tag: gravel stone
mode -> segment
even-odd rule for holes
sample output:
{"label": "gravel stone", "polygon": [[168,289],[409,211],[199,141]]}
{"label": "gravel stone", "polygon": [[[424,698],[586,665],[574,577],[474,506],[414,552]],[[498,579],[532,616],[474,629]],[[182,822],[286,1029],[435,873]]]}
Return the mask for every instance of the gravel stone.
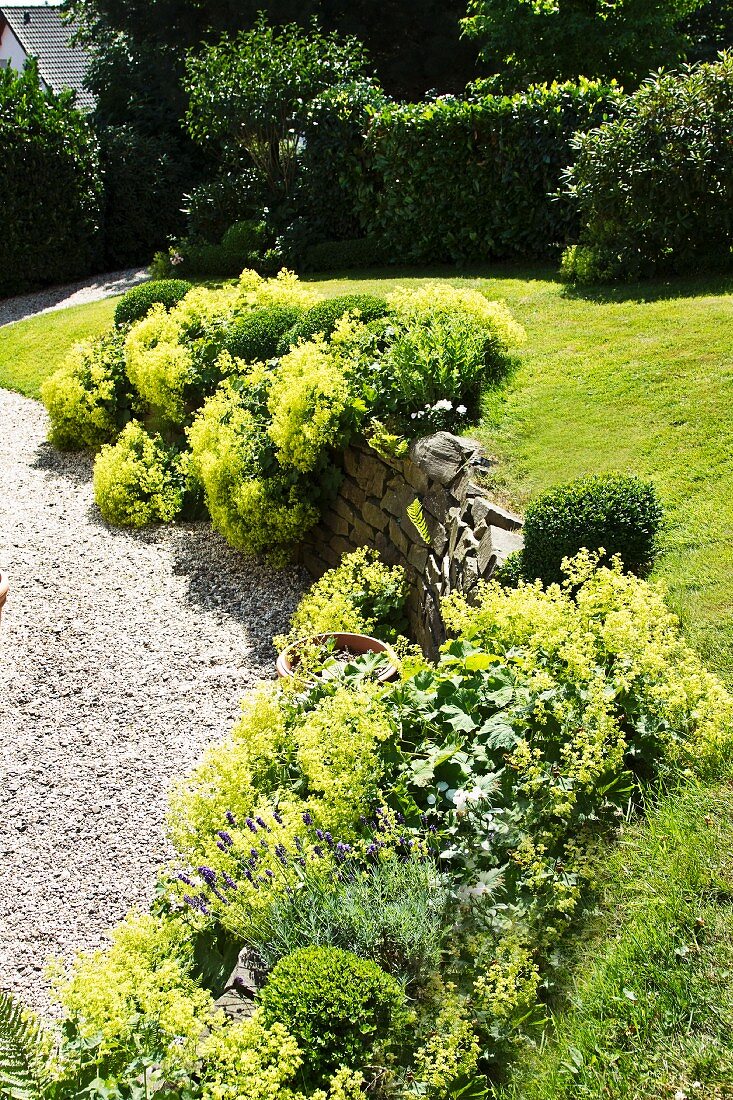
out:
{"label": "gravel stone", "polygon": [[192,767],[206,744],[223,737],[233,724],[244,689],[274,673],[273,635],[284,629],[307,580],[297,568],[279,572],[237,554],[205,522],[131,532],[106,526],[93,503],[90,456],[61,454],[46,444],[47,416],[38,403],[0,389],[0,568],[9,574],[10,590],[0,629],[0,983],[39,1011],[49,1010],[48,991],[42,970],[49,955],[71,956],[104,943],[106,930],[135,905],[145,907],[152,899],[156,870],[173,855],[165,839],[164,821],[169,783]]}
{"label": "gravel stone", "polygon": [[48,288],[35,292],[0,300],[0,327],[35,315],[86,303],[121,294],[142,282],[146,281],[149,277],[146,269],[128,269],[112,273],[97,275],[92,278],[70,284]]}

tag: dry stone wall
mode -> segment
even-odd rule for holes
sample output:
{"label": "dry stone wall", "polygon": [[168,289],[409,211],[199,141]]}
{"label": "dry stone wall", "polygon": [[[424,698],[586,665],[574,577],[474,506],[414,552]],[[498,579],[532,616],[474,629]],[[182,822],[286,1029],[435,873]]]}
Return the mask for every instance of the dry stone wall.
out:
{"label": "dry stone wall", "polygon": [[[494,504],[479,477],[491,465],[477,443],[443,431],[414,442],[405,458],[383,457],[366,445],[351,446],[343,455],[344,476],[337,499],[325,511],[321,521],[301,546],[300,560],[315,578],[339,562],[342,555],[364,544],[377,549],[386,562],[406,566],[411,588],[408,610],[413,635],[429,655],[434,655],[446,636],[439,609],[441,597],[457,589],[469,593],[481,579],[487,579],[511,552],[522,547],[522,518]],[[407,507],[418,498],[430,533],[430,541],[427,545],[407,515]]]}

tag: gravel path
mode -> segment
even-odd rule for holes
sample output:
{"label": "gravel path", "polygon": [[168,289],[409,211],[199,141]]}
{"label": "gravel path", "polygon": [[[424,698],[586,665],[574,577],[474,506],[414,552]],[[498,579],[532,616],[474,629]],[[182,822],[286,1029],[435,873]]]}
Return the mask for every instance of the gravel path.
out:
{"label": "gravel path", "polygon": [[0,981],[42,1011],[48,1004],[42,969],[49,954],[70,954],[103,943],[104,931],[133,905],[150,901],[156,868],[169,857],[163,826],[168,783],[193,765],[204,745],[229,730],[245,687],[273,671],[272,635],[283,628],[300,594],[303,578],[296,570],[277,574],[234,553],[205,523],[133,533],[107,527],[93,507],[88,457],[58,454],[45,442],[46,416],[40,404],[0,389],[0,564],[10,575],[11,589],[0,629]]}
{"label": "gravel path", "polygon": [[47,288],[40,291],[0,300],[0,327],[39,314],[99,300],[110,296],[119,295],[148,278],[147,269],[131,269],[99,275],[92,278],[61,286]]}

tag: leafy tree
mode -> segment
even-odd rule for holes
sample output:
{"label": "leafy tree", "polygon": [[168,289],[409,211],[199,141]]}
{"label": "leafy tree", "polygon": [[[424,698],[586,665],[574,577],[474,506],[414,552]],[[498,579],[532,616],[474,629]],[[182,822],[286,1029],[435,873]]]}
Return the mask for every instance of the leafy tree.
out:
{"label": "leafy tree", "polygon": [[232,38],[225,38],[188,57],[184,85],[189,97],[187,122],[190,135],[205,148],[221,150],[223,159],[233,164],[252,161],[270,194],[289,194],[294,181],[306,106],[326,88],[352,81],[365,72],[367,56],[357,39],[321,34],[314,24],[309,33],[291,23],[280,29],[269,26],[261,14],[253,28]]}
{"label": "leafy tree", "polygon": [[616,78],[627,87],[635,87],[653,69],[678,62],[684,56],[687,40],[680,23],[703,6],[705,0],[469,0],[468,18],[463,22],[466,34],[482,43],[481,59],[502,76],[505,84],[519,87],[528,82],[570,79],[579,75],[598,78]]}

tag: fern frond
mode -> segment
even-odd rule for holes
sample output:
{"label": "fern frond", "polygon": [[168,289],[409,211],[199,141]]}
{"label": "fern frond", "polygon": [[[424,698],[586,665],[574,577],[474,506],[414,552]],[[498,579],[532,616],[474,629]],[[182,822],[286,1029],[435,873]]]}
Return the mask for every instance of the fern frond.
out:
{"label": "fern frond", "polygon": [[44,1056],[44,1031],[34,1014],[24,1008],[8,993],[0,991],[0,1097],[4,1100],[43,1100],[47,1094],[49,1082],[43,1068]]}
{"label": "fern frond", "polygon": [[430,534],[420,501],[416,497],[413,502],[407,506],[406,511],[409,518],[425,543],[430,545]]}

